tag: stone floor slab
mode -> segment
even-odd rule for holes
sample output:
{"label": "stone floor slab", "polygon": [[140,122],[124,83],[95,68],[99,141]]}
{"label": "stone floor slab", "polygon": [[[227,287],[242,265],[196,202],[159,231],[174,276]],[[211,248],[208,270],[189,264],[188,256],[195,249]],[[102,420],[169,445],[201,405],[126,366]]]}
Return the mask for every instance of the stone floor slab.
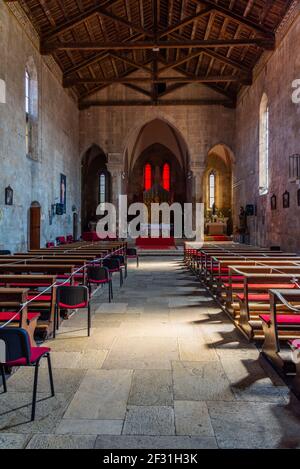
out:
{"label": "stone floor slab", "polygon": [[136,406],[169,406],[173,404],[172,376],[170,371],[164,370],[136,370],[133,375],[132,385],[129,397],[128,404]]}
{"label": "stone floor slab", "polygon": [[72,435],[76,434],[89,435],[120,435],[122,431],[124,420],[97,420],[93,419],[91,420],[79,419],[75,420],[71,419],[63,419],[59,424],[56,429],[56,434],[65,434]]}
{"label": "stone floor slab", "polygon": [[155,436],[166,435],[175,435],[174,416],[174,411],[172,407],[162,406],[129,406],[127,412],[124,425],[123,433],[127,435],[151,435]]}
{"label": "stone floor slab", "polygon": [[187,401],[175,401],[174,405],[175,415],[175,420],[176,434],[181,435],[200,436],[213,437],[214,433],[212,425],[210,419],[207,406],[205,402]]}
{"label": "stone floor slab", "polygon": [[215,438],[211,437],[210,438],[206,437],[158,436],[137,436],[123,435],[118,437],[104,436],[99,436],[96,441],[95,448],[99,449],[163,449],[217,449],[217,444]]}
{"label": "stone floor slab", "polygon": [[124,370],[88,370],[86,375],[82,382],[69,407],[63,418],[76,419],[82,419],[86,420],[91,419],[102,420],[123,419],[125,416],[126,409],[131,383],[132,375],[132,371]]}
{"label": "stone floor slab", "polygon": [[217,362],[173,362],[174,399],[177,400],[192,400],[190,401],[217,400],[229,401],[236,400],[230,388],[230,384],[221,365]]}
{"label": "stone floor slab", "polygon": [[94,449],[97,436],[84,434],[85,435],[60,435],[44,434],[42,435],[34,435],[30,441],[26,449]]}

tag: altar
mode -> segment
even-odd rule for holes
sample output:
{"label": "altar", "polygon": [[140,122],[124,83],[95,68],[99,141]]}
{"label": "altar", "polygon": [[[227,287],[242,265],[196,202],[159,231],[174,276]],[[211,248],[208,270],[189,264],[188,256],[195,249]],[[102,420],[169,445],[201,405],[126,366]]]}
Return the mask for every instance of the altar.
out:
{"label": "altar", "polygon": [[207,228],[207,234],[210,235],[225,235],[227,230],[227,225],[225,222],[221,221],[216,221],[218,222],[208,222],[206,226]]}

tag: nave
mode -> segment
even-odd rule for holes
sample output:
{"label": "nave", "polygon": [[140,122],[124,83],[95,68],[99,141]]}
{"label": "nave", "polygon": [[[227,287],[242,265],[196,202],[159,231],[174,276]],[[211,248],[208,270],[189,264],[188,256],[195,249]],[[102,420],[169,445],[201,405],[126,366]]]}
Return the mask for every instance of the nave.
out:
{"label": "nave", "polygon": [[92,332],[90,338],[86,337],[86,311],[82,310],[62,323],[55,340],[47,341],[51,353],[56,394],[55,398],[49,398],[49,385],[46,364],[41,366],[36,421],[30,422],[32,383],[32,368],[19,369],[7,381],[9,392],[1,395],[0,447],[11,448],[199,448],[299,448],[300,436],[299,403],[277,374],[269,365],[262,368],[257,347],[245,339],[192,273],[187,270],[181,258],[163,257],[142,257],[138,270],[134,261],[129,261],[128,276],[120,290],[118,276],[114,276],[114,301],[107,304],[106,289],[98,291],[92,301]]}

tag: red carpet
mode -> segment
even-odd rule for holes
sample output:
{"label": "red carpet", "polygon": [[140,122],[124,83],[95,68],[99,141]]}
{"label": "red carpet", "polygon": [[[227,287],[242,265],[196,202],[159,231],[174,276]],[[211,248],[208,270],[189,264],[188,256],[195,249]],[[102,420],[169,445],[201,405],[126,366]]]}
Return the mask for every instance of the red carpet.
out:
{"label": "red carpet", "polygon": [[175,247],[175,241],[173,237],[167,238],[141,238],[141,237],[136,239],[136,246],[140,249],[148,249],[159,250],[174,249]]}
{"label": "red carpet", "polygon": [[210,242],[214,241],[219,242],[232,241],[232,240],[229,236],[223,235],[207,235],[205,236],[205,240],[206,242]]}

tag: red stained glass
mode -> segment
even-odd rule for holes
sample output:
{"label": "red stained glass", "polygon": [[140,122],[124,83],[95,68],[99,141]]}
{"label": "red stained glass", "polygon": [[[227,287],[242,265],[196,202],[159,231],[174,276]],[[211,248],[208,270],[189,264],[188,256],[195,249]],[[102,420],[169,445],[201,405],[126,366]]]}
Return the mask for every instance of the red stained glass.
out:
{"label": "red stained glass", "polygon": [[163,188],[168,191],[170,191],[170,165],[167,163],[165,163],[163,169]]}
{"label": "red stained glass", "polygon": [[146,164],[145,166],[144,175],[144,185],[145,191],[147,191],[151,189],[152,185],[152,168],[150,164]]}

